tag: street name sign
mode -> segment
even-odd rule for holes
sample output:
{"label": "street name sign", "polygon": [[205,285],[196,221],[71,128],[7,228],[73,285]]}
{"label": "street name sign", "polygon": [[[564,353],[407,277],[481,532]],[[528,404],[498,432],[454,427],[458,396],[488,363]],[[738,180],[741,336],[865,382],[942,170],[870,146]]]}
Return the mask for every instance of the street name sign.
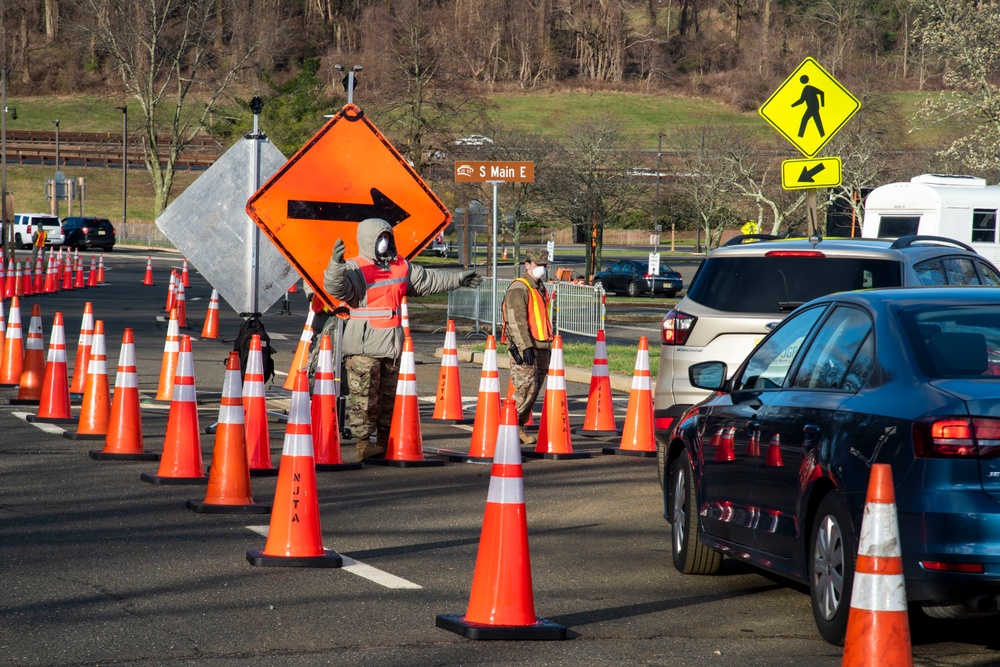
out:
{"label": "street name sign", "polygon": [[357,254],[357,227],[362,220],[373,217],[385,219],[392,227],[398,254],[408,259],[413,258],[446,228],[452,215],[407,161],[378,130],[357,105],[347,104],[336,114],[250,198],[245,210],[325,303],[333,308],[340,304],[323,290],[323,277],[336,239],[344,240],[348,260]]}
{"label": "street name sign", "polygon": [[861,103],[813,58],[807,57],[758,110],[760,115],[807,157],[814,157],[860,108]]}
{"label": "street name sign", "polygon": [[837,187],[841,184],[842,174],[842,165],[840,157],[826,157],[822,158],[786,160],[782,162],[782,187],[789,190],[800,189]]}
{"label": "street name sign", "polygon": [[455,161],[455,179],[456,183],[497,181],[522,183],[529,182],[534,182],[534,163],[530,161]]}

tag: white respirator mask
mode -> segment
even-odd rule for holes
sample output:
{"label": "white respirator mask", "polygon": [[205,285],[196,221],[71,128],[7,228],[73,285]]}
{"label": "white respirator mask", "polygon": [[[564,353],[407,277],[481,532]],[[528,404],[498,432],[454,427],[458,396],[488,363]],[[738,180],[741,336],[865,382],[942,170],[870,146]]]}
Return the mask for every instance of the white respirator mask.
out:
{"label": "white respirator mask", "polygon": [[383,236],[377,239],[376,246],[376,253],[380,256],[384,256],[387,252],[389,248],[389,241],[387,237]]}
{"label": "white respirator mask", "polygon": [[542,265],[543,266],[537,266],[531,270],[531,276],[537,280],[541,280],[545,277],[546,273],[546,266]]}

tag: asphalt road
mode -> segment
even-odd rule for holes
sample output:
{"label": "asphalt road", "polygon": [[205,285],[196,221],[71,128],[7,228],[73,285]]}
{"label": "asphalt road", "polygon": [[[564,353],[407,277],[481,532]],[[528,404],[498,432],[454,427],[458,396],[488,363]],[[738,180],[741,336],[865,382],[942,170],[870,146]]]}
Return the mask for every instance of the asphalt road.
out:
{"label": "asphalt road", "polygon": [[[95,443],[71,441],[23,421],[23,407],[6,405],[14,390],[0,392],[0,665],[34,666],[121,665],[508,665],[839,666],[842,651],[823,642],[814,629],[807,592],[782,580],[763,576],[739,561],[727,560],[719,577],[682,577],[669,563],[669,537],[652,459],[607,456],[575,461],[529,461],[523,466],[536,614],[569,627],[572,638],[561,642],[475,642],[434,627],[436,615],[466,611],[489,477],[489,466],[461,463],[433,468],[366,467],[360,471],[317,474],[324,545],[367,567],[328,569],[251,567],[244,553],[263,547],[268,516],[202,515],[187,511],[184,501],[204,497],[202,486],[155,486],[139,482],[139,473],[156,470],[156,463],[95,462],[85,454]],[[57,309],[66,315],[69,356],[72,361],[84,302],[92,300],[96,317],[107,322],[109,367],[115,366],[123,327],[135,329],[141,394],[155,395],[166,325],[162,320],[169,266],[180,267],[179,255],[153,253],[156,287],[140,286],[147,251],[118,251],[106,257],[108,286],[23,299],[22,314],[41,304],[46,340]],[[928,666],[1000,664],[995,617],[978,622],[938,623],[915,632],[915,663]],[[223,305],[220,341],[193,341],[201,426],[214,422],[226,355],[240,320]],[[276,368],[287,369],[304,321],[302,294],[293,295],[293,315],[267,315],[265,323],[277,349]],[[433,395],[439,362],[431,356],[442,335],[417,334],[418,390],[423,400]],[[422,421],[424,447],[468,448],[468,429]],[[188,296],[189,333],[198,336],[211,288],[193,271]],[[159,452],[165,435],[167,411],[149,406],[142,413],[146,449]],[[479,369],[464,363],[461,368],[466,408],[473,414]],[[569,384],[571,423],[583,421],[586,385]],[[254,498],[267,502],[273,498],[275,479],[253,478]],[[279,461],[284,425],[278,418],[271,423],[272,456]],[[269,385],[268,395],[277,407],[288,393]],[[210,459],[214,436],[200,438],[206,464]],[[604,445],[573,437],[576,450]],[[621,421],[627,397],[617,396],[616,413]],[[344,460],[354,460],[353,444],[344,443]]]}

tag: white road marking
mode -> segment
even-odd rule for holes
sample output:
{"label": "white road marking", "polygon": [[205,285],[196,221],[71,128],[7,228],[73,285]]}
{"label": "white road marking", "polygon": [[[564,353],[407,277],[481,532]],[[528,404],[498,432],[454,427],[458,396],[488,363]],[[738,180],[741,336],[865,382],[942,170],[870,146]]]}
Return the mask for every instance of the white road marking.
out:
{"label": "white road marking", "polygon": [[60,435],[66,431],[58,425],[38,422],[27,422],[26,418],[29,413],[17,411],[13,411],[11,414],[20,419],[34,426],[45,433],[56,435]]}
{"label": "white road marking", "polygon": [[[422,589],[422,586],[391,574],[346,556],[342,555],[343,563],[342,569],[387,588],[396,589]],[[249,530],[266,538],[269,531],[269,525],[246,526]]]}

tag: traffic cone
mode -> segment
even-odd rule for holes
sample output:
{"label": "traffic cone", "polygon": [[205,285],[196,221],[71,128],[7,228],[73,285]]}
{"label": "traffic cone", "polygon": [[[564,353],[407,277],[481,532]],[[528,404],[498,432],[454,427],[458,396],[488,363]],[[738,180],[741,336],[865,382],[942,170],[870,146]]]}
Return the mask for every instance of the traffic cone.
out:
{"label": "traffic cone", "polygon": [[213,453],[206,494],[202,501],[190,500],[186,504],[189,510],[201,513],[222,513],[265,514],[271,512],[270,504],[255,503],[251,494],[251,485],[245,443],[239,355],[238,351],[231,351],[227,359],[217,423]]}
{"label": "traffic cone", "polygon": [[0,362],[0,386],[10,387],[19,385],[23,370],[24,350],[22,336],[19,299],[14,297],[11,303],[3,349],[2,362]]}
{"label": "traffic cone", "polygon": [[335,471],[356,470],[362,467],[362,463],[345,463],[342,458],[337,409],[337,389],[335,379],[332,346],[329,334],[323,334],[320,339],[311,406],[311,422],[312,426],[315,462],[317,471]]}
{"label": "traffic cone", "polygon": [[43,268],[44,264],[43,258],[44,250],[40,250],[37,256],[34,275],[33,293],[40,294],[44,293],[45,272]]}
{"label": "traffic cone", "polygon": [[172,270],[168,279],[168,289],[166,301],[164,309],[165,312],[171,312],[169,311],[176,306],[176,286],[177,280],[176,271]]}
{"label": "traffic cone", "polygon": [[33,282],[31,260],[29,259],[25,261],[23,273],[23,287],[22,291],[24,296],[30,296],[34,294],[33,286]]}
{"label": "traffic cone", "polygon": [[436,626],[470,639],[547,640],[567,639],[567,628],[554,622],[536,617],[534,607],[518,422],[514,400],[507,399],[505,403],[503,422],[499,429],[469,602],[465,615],[445,614],[436,616]]}
{"label": "traffic cone", "polygon": [[310,417],[308,376],[305,371],[299,371],[293,389],[268,535],[264,549],[248,551],[246,556],[250,565],[270,567],[341,567],[344,561],[335,551],[323,549]]}
{"label": "traffic cone", "polygon": [[6,320],[4,312],[3,300],[0,298],[0,369],[2,369],[3,350],[5,346],[6,336]]}
{"label": "traffic cone", "polygon": [[481,462],[492,460],[495,451],[500,420],[500,407],[499,384],[495,339],[491,334],[487,339],[484,355],[476,410],[469,453],[465,460]]}
{"label": "traffic cone", "polygon": [[100,253],[98,261],[98,267],[97,280],[99,285],[106,283],[106,278],[104,262],[104,254]]}
{"label": "traffic cone", "polygon": [[471,420],[465,419],[463,414],[462,397],[458,365],[456,332],[453,320],[448,320],[435,404],[432,419],[452,424],[471,424]]}
{"label": "traffic cone", "polygon": [[[717,448],[714,457],[714,461],[719,462],[730,462],[735,460],[734,443],[736,428],[731,426],[722,431],[718,436]],[[713,442],[715,441],[715,437],[713,437]]]}
{"label": "traffic cone", "polygon": [[22,267],[20,260],[15,263],[15,295],[19,297],[24,297],[24,285]]}
{"label": "traffic cone", "polygon": [[75,433],[63,432],[64,437],[75,440],[103,440],[107,436],[110,415],[109,400],[110,395],[107,370],[104,325],[103,320],[97,320],[95,324],[92,345],[88,359],[88,369],[77,429]]}
{"label": "traffic cone", "polygon": [[71,257],[68,252],[63,267],[62,285],[61,286],[62,290],[74,290],[73,279],[73,265]]}
{"label": "traffic cone", "polygon": [[648,340],[646,336],[641,336],[639,343],[633,378],[621,442],[619,448],[605,449],[603,453],[644,457],[657,457],[657,450],[654,432],[653,405],[650,378]]}
{"label": "traffic cone", "polygon": [[253,335],[250,344],[243,389],[243,402],[245,413],[245,434],[250,472],[252,476],[273,476],[278,474],[278,470],[272,462],[263,370],[263,359],[260,335]]}
{"label": "traffic cone", "polygon": [[36,414],[27,416],[26,421],[44,423],[71,423],[75,421],[71,414],[64,326],[62,312],[56,312],[54,317],[41,395],[39,401],[39,409]]}
{"label": "traffic cone", "polygon": [[79,251],[77,249],[75,259],[75,276],[73,285],[74,289],[82,289],[86,287],[84,276],[82,260],[79,256]]}
{"label": "traffic cone", "polygon": [[110,411],[105,445],[102,450],[91,450],[89,454],[91,458],[98,460],[159,460],[159,453],[144,452],[133,329],[125,328],[123,335]]}
{"label": "traffic cone", "polygon": [[536,448],[532,451],[524,452],[524,456],[529,458],[564,459],[590,458],[593,452],[585,451],[573,452],[569,427],[568,408],[563,360],[562,338],[557,334],[553,340],[550,363],[546,380],[546,388]]}
{"label": "traffic cone", "polygon": [[96,259],[93,255],[91,257],[90,265],[87,274],[87,282],[86,280],[87,287],[97,287]]}
{"label": "traffic cone", "polygon": [[387,450],[383,458],[364,458],[364,463],[387,466],[408,467],[423,467],[444,465],[444,459],[425,458],[423,452],[419,408],[416,385],[413,339],[405,338],[404,342]]}
{"label": "traffic cone", "polygon": [[10,298],[16,296],[15,285],[15,268],[13,259],[9,260],[5,281],[4,289],[6,298]]}
{"label": "traffic cone", "polygon": [[82,396],[87,375],[89,371],[89,359],[94,333],[95,324],[94,320],[92,302],[86,302],[84,309],[76,353],[72,377],[70,385],[70,396],[76,398]]}
{"label": "traffic cone", "polygon": [[217,289],[213,289],[210,299],[209,305],[201,334],[201,338],[206,339],[218,339],[219,325],[219,297]]}
{"label": "traffic cone", "polygon": [[314,335],[312,327],[315,313],[311,308],[309,308],[304,326],[285,381],[283,388],[289,390],[293,390],[297,375],[298,370],[305,369],[308,361],[310,345]]}
{"label": "traffic cone", "polygon": [[158,385],[157,393],[154,400],[159,401],[167,401],[172,400],[173,390],[173,381],[177,368],[180,336],[177,321],[176,309],[172,309],[170,313]]}
{"label": "traffic cone", "polygon": [[776,432],[769,442],[766,454],[766,465],[769,467],[783,467],[784,465],[781,452],[780,435]]}
{"label": "traffic cone", "polygon": [[[506,399],[513,399],[515,394],[515,386],[514,388],[512,373],[509,377]],[[528,418],[523,426],[536,426],[534,422],[533,415],[533,411],[529,411]]]}
{"label": "traffic cone", "polygon": [[183,260],[181,275],[181,282],[185,288],[189,287],[189,276],[188,263],[186,259]]}
{"label": "traffic cone", "polygon": [[158,473],[141,473],[140,480],[153,484],[185,485],[207,483],[208,479],[204,472],[198,419],[193,357],[190,336],[182,336],[165,438]]}
{"label": "traffic cone", "polygon": [[405,338],[411,337],[410,324],[409,318],[407,297],[403,296],[401,299],[400,311],[401,321],[401,325],[403,332]]}
{"label": "traffic cone", "polygon": [[56,293],[56,260],[53,254],[50,253],[47,265],[43,292],[47,294]]}
{"label": "traffic cone", "polygon": [[32,305],[32,315],[29,322],[23,365],[18,394],[10,403],[16,405],[39,405],[44,381],[46,364],[42,318],[39,305]]}
{"label": "traffic cone", "polygon": [[860,535],[842,663],[843,667],[912,667],[913,663],[905,586],[892,472],[889,464],[872,464]]}
{"label": "traffic cone", "polygon": [[616,426],[607,357],[605,331],[601,328],[597,333],[590,385],[584,424],[582,428],[572,429],[572,433],[595,437],[606,437],[618,435],[622,433]]}
{"label": "traffic cone", "polygon": [[151,257],[147,257],[147,264],[144,277],[142,284],[150,286],[154,285],[154,282],[152,270],[152,262]]}
{"label": "traffic cone", "polygon": [[188,325],[186,315],[186,302],[185,289],[183,283],[179,281],[176,284],[176,292],[175,296],[176,302],[178,328],[189,328]]}
{"label": "traffic cone", "polygon": [[289,293],[298,293],[298,290],[297,285],[298,281],[296,279],[296,281],[292,283],[292,284],[287,291]]}
{"label": "traffic cone", "polygon": [[746,456],[751,457],[760,457],[760,431],[757,427],[750,435],[746,450]]}

